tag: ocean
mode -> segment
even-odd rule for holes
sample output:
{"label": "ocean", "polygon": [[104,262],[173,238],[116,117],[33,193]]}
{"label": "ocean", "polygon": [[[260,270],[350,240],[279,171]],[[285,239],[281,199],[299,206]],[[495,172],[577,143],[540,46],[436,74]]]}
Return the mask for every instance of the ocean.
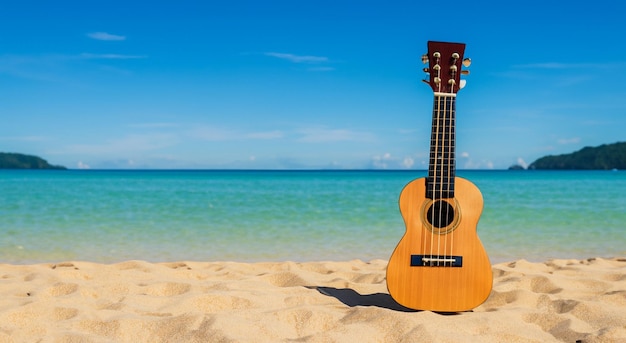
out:
{"label": "ocean", "polygon": [[[81,260],[104,263],[143,259],[152,262],[181,261],[303,261],[388,259],[406,229],[398,209],[398,197],[404,185],[414,179],[426,175],[426,171],[196,171],[0,170],[0,263],[22,264]],[[553,258],[577,258],[626,256],[626,171],[469,171],[459,170],[456,174],[475,183],[484,195],[484,209],[476,231],[493,263],[521,259],[541,261]]]}

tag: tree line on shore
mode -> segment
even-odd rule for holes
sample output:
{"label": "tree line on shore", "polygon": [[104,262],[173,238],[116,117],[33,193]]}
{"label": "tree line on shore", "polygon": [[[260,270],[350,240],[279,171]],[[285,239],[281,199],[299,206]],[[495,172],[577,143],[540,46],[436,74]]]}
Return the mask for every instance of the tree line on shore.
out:
{"label": "tree line on shore", "polygon": [[0,169],[67,169],[62,166],[57,166],[49,164],[46,160],[36,156],[16,153],[6,153],[0,152]]}
{"label": "tree line on shore", "polygon": [[[605,144],[595,147],[585,147],[572,153],[566,154],[545,156],[538,159],[529,165],[527,169],[535,170],[611,170],[615,169],[620,170],[626,170],[626,142],[619,142],[611,144]],[[520,166],[512,166],[508,169],[525,169]]]}

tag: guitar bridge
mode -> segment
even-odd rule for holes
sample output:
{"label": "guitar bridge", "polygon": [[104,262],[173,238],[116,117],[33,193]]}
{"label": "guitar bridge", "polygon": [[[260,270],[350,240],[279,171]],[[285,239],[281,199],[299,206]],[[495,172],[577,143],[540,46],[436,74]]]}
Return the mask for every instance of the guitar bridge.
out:
{"label": "guitar bridge", "polygon": [[433,255],[411,255],[411,261],[410,266],[415,266],[438,267],[462,267],[463,256]]}

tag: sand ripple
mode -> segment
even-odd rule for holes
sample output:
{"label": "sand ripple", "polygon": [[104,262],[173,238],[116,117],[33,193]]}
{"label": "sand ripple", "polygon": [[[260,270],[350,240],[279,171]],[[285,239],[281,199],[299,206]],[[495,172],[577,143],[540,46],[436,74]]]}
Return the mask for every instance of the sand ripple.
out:
{"label": "sand ripple", "polygon": [[591,259],[587,260],[557,260],[535,263],[522,260],[494,265],[494,289],[488,300],[472,312],[447,315],[423,311],[414,311],[400,306],[387,294],[385,280],[386,261],[370,261],[285,263],[183,262],[154,264],[142,261],[130,261],[108,265],[83,262],[70,262],[24,266],[0,265],[0,342],[287,342],[546,342],[626,342],[626,261],[618,259]]}

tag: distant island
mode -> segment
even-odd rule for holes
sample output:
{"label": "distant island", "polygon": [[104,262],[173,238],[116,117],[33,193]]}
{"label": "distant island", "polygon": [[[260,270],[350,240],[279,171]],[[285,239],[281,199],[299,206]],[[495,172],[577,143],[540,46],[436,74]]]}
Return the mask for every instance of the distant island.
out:
{"label": "distant island", "polygon": [[615,169],[622,170],[626,170],[626,142],[617,142],[619,143],[606,144],[596,147],[586,147],[578,151],[572,153],[553,156],[553,155],[542,157],[538,159],[529,165],[527,169],[537,169],[544,170],[548,169],[565,170],[572,170],[576,169],[583,170],[611,170]]}
{"label": "distant island", "polygon": [[4,153],[0,152],[0,169],[48,169],[63,170],[68,168],[61,166],[57,166],[51,165],[45,160],[39,157],[35,156],[16,153]]}

